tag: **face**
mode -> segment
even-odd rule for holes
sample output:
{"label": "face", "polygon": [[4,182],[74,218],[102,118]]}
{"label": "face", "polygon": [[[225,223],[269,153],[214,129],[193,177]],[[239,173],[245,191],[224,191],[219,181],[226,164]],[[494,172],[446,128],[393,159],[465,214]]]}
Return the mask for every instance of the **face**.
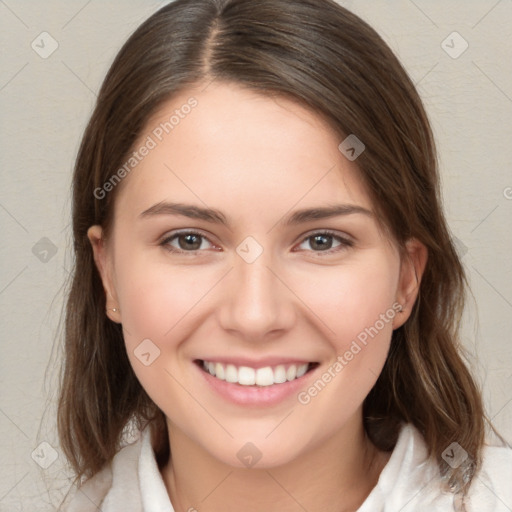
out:
{"label": "face", "polygon": [[263,455],[262,464],[269,467],[290,461],[361,420],[361,405],[384,366],[393,330],[406,320],[418,287],[414,274],[422,271],[417,243],[408,245],[410,259],[401,259],[396,246],[378,227],[373,205],[358,175],[357,161],[348,161],[337,148],[342,140],[317,116],[290,100],[266,97],[231,84],[216,84],[204,90],[190,89],[163,106],[148,123],[135,148],[152,146],[118,186],[112,235],[102,242],[100,226],[93,226],[88,232],[106,291],[110,320],[122,323],[127,353],[134,371],[149,396],[167,416],[170,429],[182,433],[215,458],[233,466],[243,466],[241,447],[250,441]]}

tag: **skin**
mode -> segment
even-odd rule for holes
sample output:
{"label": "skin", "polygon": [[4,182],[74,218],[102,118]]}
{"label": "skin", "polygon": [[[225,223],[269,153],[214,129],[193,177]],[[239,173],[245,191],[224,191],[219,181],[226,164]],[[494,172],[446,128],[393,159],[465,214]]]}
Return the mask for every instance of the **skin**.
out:
{"label": "skin", "polygon": [[[226,511],[336,511],[357,509],[375,485],[389,454],[378,451],[366,438],[362,423],[362,404],[384,365],[393,331],[407,320],[416,297],[428,252],[417,240],[408,241],[405,257],[401,258],[395,243],[383,234],[374,216],[357,213],[288,226],[283,223],[295,210],[341,203],[360,206],[372,212],[373,205],[358,174],[357,161],[348,161],[337,148],[341,140],[321,118],[290,99],[274,99],[232,84],[214,83],[205,89],[191,88],[170,100],[150,119],[138,142],[143,142],[156,126],[194,95],[199,104],[153,149],[118,186],[112,236],[103,240],[101,226],[92,226],[88,232],[107,297],[108,317],[123,325],[126,347],[132,367],[145,390],[167,417],[172,461],[160,469],[175,510]],[[315,372],[316,379],[349,349],[351,342],[397,302],[403,307],[306,406],[298,402],[296,395],[270,407],[235,405],[214,392],[198,374],[192,360],[227,355],[255,358],[286,355],[320,363]],[[219,209],[230,220],[231,227],[176,215],[158,215],[140,219],[139,214],[163,200]],[[161,246],[161,241],[180,228],[194,230],[205,236],[196,250],[181,254],[178,237]],[[252,236],[264,251],[253,263],[247,263],[235,250],[247,236]],[[148,337],[161,353],[149,366],[143,365],[133,352]],[[249,470],[237,457],[237,451],[249,441],[263,454],[259,462]],[[328,228],[352,243],[344,246],[336,237],[327,239],[330,254],[314,245],[312,235]],[[309,374],[304,390],[314,382]]]}

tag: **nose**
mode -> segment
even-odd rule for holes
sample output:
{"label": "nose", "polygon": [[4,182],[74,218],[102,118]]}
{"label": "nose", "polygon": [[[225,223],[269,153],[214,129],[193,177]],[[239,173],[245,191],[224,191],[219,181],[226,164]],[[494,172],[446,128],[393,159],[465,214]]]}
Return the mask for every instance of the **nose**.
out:
{"label": "nose", "polygon": [[280,275],[279,267],[273,265],[270,257],[265,250],[256,261],[249,263],[237,255],[235,257],[234,269],[227,275],[223,286],[222,303],[218,310],[219,320],[222,328],[238,337],[251,341],[264,341],[271,337],[282,334],[291,328],[295,319],[295,309],[293,303],[293,294],[287,286],[284,276]]}

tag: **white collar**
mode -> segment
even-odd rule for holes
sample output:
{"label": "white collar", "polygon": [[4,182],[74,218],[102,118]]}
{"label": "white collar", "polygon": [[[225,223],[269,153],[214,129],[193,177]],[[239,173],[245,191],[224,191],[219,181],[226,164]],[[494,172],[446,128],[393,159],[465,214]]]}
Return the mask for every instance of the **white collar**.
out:
{"label": "white collar", "polygon": [[[427,450],[423,438],[417,429],[411,424],[403,424],[395,447],[387,463],[381,472],[378,482],[357,512],[379,512],[396,511],[407,506],[407,510],[419,510],[419,506],[431,506],[433,510],[453,510],[453,496],[439,494],[439,471],[437,466],[427,462]],[[150,438],[150,429],[146,428],[142,433],[141,439],[142,443],[138,473],[144,512],[174,512],[164,483],[156,462]]]}
{"label": "white collar", "polygon": [[167,490],[157,464],[151,441],[150,428],[146,427],[142,433],[142,440],[141,453],[139,461],[138,474],[140,484],[142,504],[144,512],[174,512]]}
{"label": "white collar", "polygon": [[[174,512],[161,474],[158,468],[151,440],[151,431],[148,425],[142,432],[137,441],[122,448],[108,465],[67,498],[64,512],[97,512],[98,508],[103,512]],[[412,424],[403,424],[395,447],[386,465],[382,470],[376,485],[357,512],[426,512],[454,510],[453,494],[441,492],[438,465],[427,460],[427,449],[422,436]],[[512,493],[510,489],[512,478],[512,450],[498,447],[486,447],[484,451],[484,468],[476,478],[473,486],[470,512],[496,512],[500,510],[512,510],[506,503],[512,504]]]}

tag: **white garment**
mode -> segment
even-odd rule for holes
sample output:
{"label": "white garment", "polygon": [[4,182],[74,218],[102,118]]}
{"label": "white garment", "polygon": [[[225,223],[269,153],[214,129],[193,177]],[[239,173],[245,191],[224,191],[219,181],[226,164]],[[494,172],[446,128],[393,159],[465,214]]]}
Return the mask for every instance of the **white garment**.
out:
{"label": "white garment", "polygon": [[[164,483],[157,465],[150,437],[150,429],[146,427],[136,442],[126,446],[117,453],[112,462],[72,494],[71,504],[64,508],[64,512],[157,512],[174,512]],[[454,511],[453,495],[441,491],[437,464],[428,463],[426,445],[419,431],[412,424],[406,424],[402,428],[396,445],[374,488],[357,512],[421,512]],[[470,501],[466,504],[467,512],[512,512],[512,449],[486,446],[483,455],[483,468],[473,481],[470,491]]]}

